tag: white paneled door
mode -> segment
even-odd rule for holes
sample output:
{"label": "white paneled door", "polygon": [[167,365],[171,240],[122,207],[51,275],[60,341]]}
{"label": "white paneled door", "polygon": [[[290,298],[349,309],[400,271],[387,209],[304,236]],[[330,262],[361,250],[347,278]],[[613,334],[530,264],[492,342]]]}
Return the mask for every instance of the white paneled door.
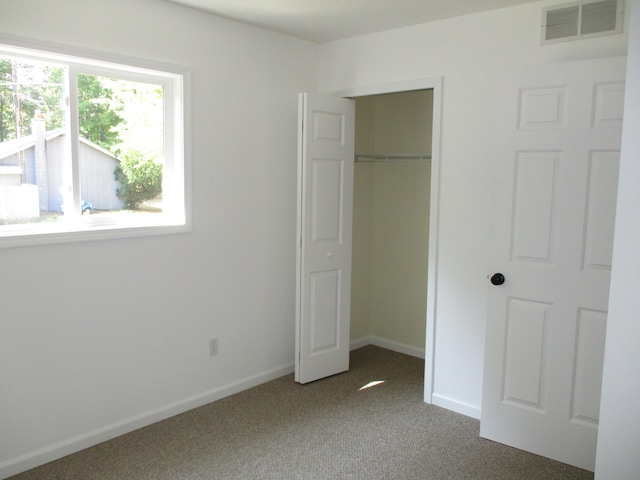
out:
{"label": "white paneled door", "polygon": [[296,300],[296,346],[295,381],[305,383],[349,370],[350,293],[351,287],[352,210],[353,198],[355,106],[352,100],[323,95],[301,94],[299,100],[297,285]]}
{"label": "white paneled door", "polygon": [[624,92],[625,59],[613,58],[524,68],[507,73],[500,103],[504,106],[500,128],[499,170],[496,191],[494,234],[490,278],[481,429],[481,436],[589,470],[594,469],[611,263]]}

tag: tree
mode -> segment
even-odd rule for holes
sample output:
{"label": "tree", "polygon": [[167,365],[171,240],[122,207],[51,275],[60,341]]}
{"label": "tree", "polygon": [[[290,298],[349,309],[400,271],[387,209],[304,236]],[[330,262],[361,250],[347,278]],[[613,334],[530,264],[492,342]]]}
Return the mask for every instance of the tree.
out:
{"label": "tree", "polygon": [[14,138],[15,126],[13,108],[12,77],[12,63],[9,59],[0,59],[0,142],[4,142]]}
{"label": "tree", "polygon": [[125,120],[116,113],[124,108],[114,97],[112,89],[104,87],[98,77],[85,75],[78,75],[78,106],[79,128],[80,134],[89,140],[117,154],[116,145],[121,144],[116,127]]}
{"label": "tree", "polygon": [[40,109],[43,114],[46,121],[46,130],[48,131],[63,127],[65,120],[65,113],[63,108],[64,78],[64,69],[61,67],[45,67],[46,75],[46,82],[43,87],[42,92],[42,100]]}
{"label": "tree", "polygon": [[42,64],[30,63],[7,58],[0,58],[0,143],[31,134],[31,120],[38,110],[45,119],[48,131],[63,126],[64,112],[62,107],[63,83],[64,69],[52,64]]}
{"label": "tree", "polygon": [[[63,102],[65,68],[57,65],[23,61],[9,58],[0,58],[0,143],[31,134],[31,120],[38,111],[42,114],[46,122],[47,131],[63,127],[65,114]],[[117,113],[123,111],[123,101],[115,96],[113,90],[103,85],[103,81],[98,77],[86,75],[78,75],[78,110],[80,134],[89,140],[114,153],[118,153],[116,147],[120,142],[118,127],[125,120]]]}
{"label": "tree", "polygon": [[136,209],[145,201],[155,198],[162,192],[162,165],[157,164],[151,159],[146,157],[139,151],[131,150],[116,168],[114,172],[114,177],[122,186],[116,190],[117,197],[124,201],[125,208]]}

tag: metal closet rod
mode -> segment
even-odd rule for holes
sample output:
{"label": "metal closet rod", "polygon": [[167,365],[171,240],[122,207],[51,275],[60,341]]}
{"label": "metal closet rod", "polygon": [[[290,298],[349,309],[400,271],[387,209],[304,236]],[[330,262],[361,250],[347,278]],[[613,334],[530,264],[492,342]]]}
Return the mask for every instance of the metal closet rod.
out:
{"label": "metal closet rod", "polygon": [[432,159],[431,154],[355,154],[355,162],[378,162],[382,161],[395,162],[415,162],[413,163],[425,162]]}

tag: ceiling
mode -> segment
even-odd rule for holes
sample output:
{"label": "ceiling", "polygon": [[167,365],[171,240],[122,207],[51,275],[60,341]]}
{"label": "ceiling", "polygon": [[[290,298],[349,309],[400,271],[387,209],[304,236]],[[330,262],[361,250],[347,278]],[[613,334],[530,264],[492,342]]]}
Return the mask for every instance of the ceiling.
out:
{"label": "ceiling", "polygon": [[192,7],[224,17],[261,27],[277,32],[319,43],[403,27],[474,13],[535,2],[540,0],[168,0],[172,2]]}

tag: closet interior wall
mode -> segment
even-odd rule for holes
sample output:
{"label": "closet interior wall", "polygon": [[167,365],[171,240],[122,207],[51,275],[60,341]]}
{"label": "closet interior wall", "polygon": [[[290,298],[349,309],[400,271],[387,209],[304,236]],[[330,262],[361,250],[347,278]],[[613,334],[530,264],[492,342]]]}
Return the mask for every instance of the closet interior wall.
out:
{"label": "closet interior wall", "polygon": [[[372,337],[424,351],[425,342],[430,180],[430,161],[380,161],[355,162],[351,318],[351,341]],[[355,148],[356,154],[431,154],[433,106],[432,89],[356,98],[356,125]]]}

